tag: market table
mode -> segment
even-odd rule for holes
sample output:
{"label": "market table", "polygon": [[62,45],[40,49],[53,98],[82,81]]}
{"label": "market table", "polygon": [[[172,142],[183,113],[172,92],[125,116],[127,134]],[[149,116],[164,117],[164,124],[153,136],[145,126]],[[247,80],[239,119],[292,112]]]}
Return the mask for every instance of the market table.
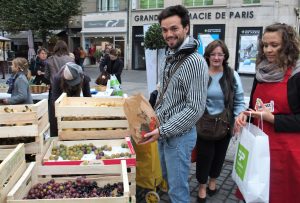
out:
{"label": "market table", "polygon": [[[120,98],[120,96],[111,96],[111,95],[113,91],[113,89],[111,89],[107,91],[101,92],[99,90],[99,92],[94,89],[91,89],[92,97],[101,98],[109,97],[112,98]],[[48,99],[48,95],[49,93],[47,92],[43,92],[45,93],[37,94],[31,94],[34,101],[35,100],[39,101],[43,99]],[[11,94],[5,93],[0,93],[0,100],[3,99],[10,98],[11,96]]]}

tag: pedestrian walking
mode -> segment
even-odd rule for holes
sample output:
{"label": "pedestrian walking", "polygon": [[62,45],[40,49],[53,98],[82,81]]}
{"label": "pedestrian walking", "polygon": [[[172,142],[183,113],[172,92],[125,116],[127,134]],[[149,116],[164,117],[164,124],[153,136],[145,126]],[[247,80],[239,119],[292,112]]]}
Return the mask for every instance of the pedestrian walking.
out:
{"label": "pedestrian walking", "polygon": [[[226,154],[227,149],[230,141],[235,117],[245,110],[244,95],[241,80],[237,72],[228,66],[229,51],[225,43],[220,40],[215,40],[209,44],[205,49],[204,57],[209,67],[209,80],[206,103],[206,107],[204,115],[197,124],[197,142],[196,146],[197,150],[196,168],[196,176],[199,183],[198,199],[198,203],[202,202],[206,202],[206,195],[213,196],[217,191],[216,184],[216,180],[220,175]],[[216,125],[217,125],[215,118],[220,118],[220,124],[227,130],[217,136]],[[212,119],[212,126],[207,125],[209,129],[206,129],[205,126],[200,125],[206,117],[206,115]],[[209,132],[208,136],[205,135]]]}
{"label": "pedestrian walking", "polygon": [[299,35],[295,31],[292,26],[282,23],[276,23],[266,27],[264,31],[262,39],[259,45],[256,68],[256,73],[250,98],[250,110],[245,111],[237,118],[235,131],[238,131],[240,126],[245,126],[247,122],[246,116],[254,117],[253,124],[258,126],[259,120],[262,116],[263,122],[263,126],[262,130],[269,136],[270,152],[270,203],[296,202],[300,202],[300,152],[299,148],[300,142],[300,63],[299,56],[300,52]]}
{"label": "pedestrian walking", "polygon": [[204,112],[207,91],[208,77],[208,68],[204,58],[197,53],[198,42],[192,36],[188,36],[190,26],[190,22],[188,10],[180,5],[166,7],[159,15],[158,18],[162,31],[163,37],[167,45],[165,62],[161,67],[161,74],[158,100],[155,109],[157,115],[160,123],[160,127],[144,135],[149,139],[143,144],[158,141],[159,151],[163,177],[168,183],[168,193],[172,203],[190,203],[190,196],[188,180],[191,160],[191,154],[196,142],[196,131],[195,124]]}

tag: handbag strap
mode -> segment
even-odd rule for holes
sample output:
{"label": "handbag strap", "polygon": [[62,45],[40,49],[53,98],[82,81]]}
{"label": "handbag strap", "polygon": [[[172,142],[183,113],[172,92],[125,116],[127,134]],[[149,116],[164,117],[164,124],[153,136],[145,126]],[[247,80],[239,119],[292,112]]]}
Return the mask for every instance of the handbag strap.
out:
{"label": "handbag strap", "polygon": [[166,79],[166,83],[162,89],[162,91],[160,92],[158,101],[156,103],[155,108],[162,102],[163,96],[164,95],[166,91],[168,86],[171,79],[174,74],[184,61],[189,55],[184,55],[178,62],[171,72],[167,80]]}

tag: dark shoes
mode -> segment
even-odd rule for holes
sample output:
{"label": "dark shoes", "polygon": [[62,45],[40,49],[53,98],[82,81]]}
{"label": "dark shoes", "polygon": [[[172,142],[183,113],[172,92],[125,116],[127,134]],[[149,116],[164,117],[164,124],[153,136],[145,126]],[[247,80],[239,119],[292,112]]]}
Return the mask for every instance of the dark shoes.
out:
{"label": "dark shoes", "polygon": [[207,191],[206,189],[208,195],[211,196],[215,195],[217,191],[217,189],[213,190],[209,189],[209,187],[207,187]]}
{"label": "dark shoes", "polygon": [[204,197],[206,198],[200,198],[198,195],[197,198],[197,203],[206,203],[206,199],[208,198]]}

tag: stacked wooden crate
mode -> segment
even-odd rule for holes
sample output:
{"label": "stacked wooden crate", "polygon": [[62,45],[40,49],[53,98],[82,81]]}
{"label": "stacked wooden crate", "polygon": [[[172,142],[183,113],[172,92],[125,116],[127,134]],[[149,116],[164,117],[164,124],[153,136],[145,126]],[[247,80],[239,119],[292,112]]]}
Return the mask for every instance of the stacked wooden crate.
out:
{"label": "stacked wooden crate", "polygon": [[[135,153],[129,137],[128,123],[123,110],[124,99],[120,98],[98,98],[76,97],[67,97],[66,94],[62,94],[55,103],[55,113],[58,123],[58,140],[53,140],[52,144],[45,155],[42,166],[40,166],[40,170],[47,171],[48,175],[52,175],[50,171],[57,170],[63,171],[69,175],[76,173],[80,171],[84,171],[88,174],[94,174],[95,171],[104,171],[113,172],[122,159],[126,160],[130,187],[130,195],[135,195],[135,176],[136,172],[135,165]],[[87,144],[91,143],[96,146],[106,145],[119,146],[126,141],[130,149],[131,157],[123,158],[118,158],[104,159],[87,162],[77,161],[61,161],[63,160],[53,161],[49,161],[49,155],[53,147],[62,144],[68,146],[72,146],[78,144]],[[61,165],[58,167],[53,167],[53,165]]]}
{"label": "stacked wooden crate", "polygon": [[63,93],[55,103],[55,113],[58,122],[59,140],[70,140],[93,139],[118,139],[129,135],[128,124],[123,110],[124,98],[106,98],[68,97]]}
{"label": "stacked wooden crate", "polygon": [[0,150],[0,162],[1,160],[0,169],[0,203],[2,203],[6,202],[6,197],[9,192],[20,178],[26,169],[25,156],[25,151],[24,144],[19,144],[18,146],[13,149],[4,149]]}
{"label": "stacked wooden crate", "polygon": [[[28,154],[36,155],[36,158],[41,158],[40,156],[44,148],[44,138],[49,132],[48,109],[48,103],[46,99],[45,99],[35,104],[25,105],[14,105],[0,106],[0,145],[0,150],[5,149],[10,149],[16,146],[19,143],[14,143],[15,141],[19,142],[25,142],[25,153]],[[27,139],[31,141],[26,142]]]}

